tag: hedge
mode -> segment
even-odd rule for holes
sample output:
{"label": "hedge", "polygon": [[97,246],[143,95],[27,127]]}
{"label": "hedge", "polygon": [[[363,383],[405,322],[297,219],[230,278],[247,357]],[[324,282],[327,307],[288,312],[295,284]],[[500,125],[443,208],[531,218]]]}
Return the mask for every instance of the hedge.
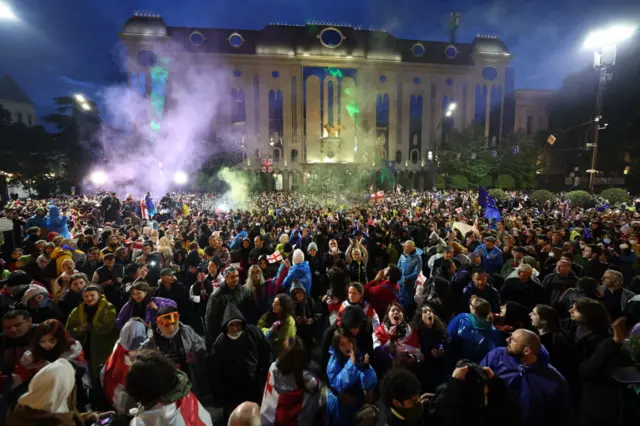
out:
{"label": "hedge", "polygon": [[506,192],[501,189],[492,189],[488,190],[489,195],[495,200],[495,201],[500,202],[506,201],[508,197]]}
{"label": "hedge", "polygon": [[496,180],[495,187],[501,189],[511,189],[515,188],[515,182],[512,176],[508,175],[504,174],[506,175],[499,175]]}
{"label": "hedge", "polygon": [[544,204],[548,201],[553,201],[556,197],[553,193],[547,190],[536,190],[531,194],[531,198],[538,204]]}
{"label": "hedge", "polygon": [[575,191],[571,191],[566,194],[566,198],[570,201],[572,205],[582,207],[593,207],[595,204],[595,200],[593,196],[587,192],[582,190],[577,190]]}
{"label": "hedge", "polygon": [[468,180],[465,176],[461,175],[455,175],[451,176],[451,181],[450,183],[452,188],[459,190],[465,190],[469,188],[469,184]]}
{"label": "hedge", "polygon": [[603,192],[599,195],[603,198],[608,201],[609,204],[625,203],[629,201],[629,196],[627,191],[623,189],[619,188],[610,188],[602,191]]}

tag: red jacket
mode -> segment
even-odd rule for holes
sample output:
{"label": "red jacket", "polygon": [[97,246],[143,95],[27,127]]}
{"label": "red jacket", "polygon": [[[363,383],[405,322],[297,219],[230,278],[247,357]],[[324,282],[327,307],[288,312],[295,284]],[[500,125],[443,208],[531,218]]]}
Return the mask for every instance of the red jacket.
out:
{"label": "red jacket", "polygon": [[397,301],[400,289],[398,283],[394,284],[387,280],[378,282],[373,280],[365,285],[365,296],[380,318],[383,318],[389,305],[393,302]]}

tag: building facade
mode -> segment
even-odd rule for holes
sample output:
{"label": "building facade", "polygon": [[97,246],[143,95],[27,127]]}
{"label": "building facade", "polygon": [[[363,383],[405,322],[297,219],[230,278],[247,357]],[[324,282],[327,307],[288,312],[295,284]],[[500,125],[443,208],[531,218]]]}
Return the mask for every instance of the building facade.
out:
{"label": "building facade", "polygon": [[542,90],[521,89],[515,91],[515,130],[523,132],[528,136],[534,137],[541,131],[550,129],[549,120],[549,105],[553,98],[555,92],[548,90]]}
{"label": "building facade", "polygon": [[161,122],[163,111],[170,106],[174,68],[186,63],[222,64],[228,97],[214,125],[231,128],[243,154],[243,168],[273,176],[275,189],[295,189],[329,170],[344,179],[355,170],[389,169],[405,187],[423,188],[429,186],[435,173],[438,144],[448,128],[461,129],[475,122],[484,127],[485,135],[494,142],[500,139],[503,121],[507,66],[512,56],[498,38],[478,36],[471,43],[445,42],[399,39],[386,32],[324,23],[313,23],[297,26],[273,24],[258,30],[213,29],[168,27],[160,16],[137,15],[128,20],[120,36],[127,48],[127,67],[132,87],[140,88],[152,104],[152,126]]}
{"label": "building facade", "polygon": [[36,124],[37,120],[35,109],[35,105],[28,95],[24,92],[13,78],[6,73],[0,80],[0,106],[7,111],[8,111],[11,117],[11,122],[18,123],[22,123],[28,126],[32,126]]}

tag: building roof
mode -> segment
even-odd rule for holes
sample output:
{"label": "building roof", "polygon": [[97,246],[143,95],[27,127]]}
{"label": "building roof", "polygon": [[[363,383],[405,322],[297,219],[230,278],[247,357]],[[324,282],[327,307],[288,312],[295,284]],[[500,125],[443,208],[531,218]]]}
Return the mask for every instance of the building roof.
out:
{"label": "building roof", "polygon": [[6,74],[0,78],[0,100],[16,102],[21,103],[27,103],[32,105],[36,105],[29,97],[20,87],[14,79],[10,75]]}
{"label": "building roof", "polygon": [[165,38],[174,42],[173,46],[192,52],[250,55],[257,54],[292,56],[336,56],[421,63],[468,66],[473,65],[475,55],[503,56],[507,59],[510,55],[504,43],[494,36],[477,36],[472,43],[455,43],[406,39],[397,38],[385,31],[372,29],[364,29],[343,24],[332,24],[324,22],[313,22],[302,25],[269,24],[260,30],[218,29],[208,29],[185,27],[168,27],[158,15],[142,15],[138,14],[126,22],[121,36],[151,36]]}

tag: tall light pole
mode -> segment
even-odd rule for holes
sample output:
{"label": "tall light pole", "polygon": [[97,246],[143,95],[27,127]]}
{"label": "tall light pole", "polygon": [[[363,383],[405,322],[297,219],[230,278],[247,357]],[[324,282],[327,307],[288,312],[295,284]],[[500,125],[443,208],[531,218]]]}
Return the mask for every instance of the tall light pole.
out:
{"label": "tall light pole", "polygon": [[630,38],[634,33],[637,28],[629,26],[619,25],[590,33],[587,37],[584,43],[584,48],[589,49],[594,51],[594,67],[599,73],[598,77],[596,101],[596,112],[592,123],[593,131],[592,150],[591,167],[587,172],[590,174],[589,179],[589,191],[593,193],[594,183],[594,177],[596,174],[597,157],[599,138],[599,131],[605,128],[606,124],[601,128],[603,101],[603,96],[606,83],[612,79],[611,67],[615,64],[617,48],[618,44]]}
{"label": "tall light pole", "polygon": [[[438,150],[438,142],[441,137],[444,141],[446,135],[445,131],[445,127],[443,124],[446,119],[450,119],[457,107],[457,105],[454,101],[448,104],[443,117],[440,121],[435,131],[436,135],[433,157],[427,159],[433,161],[435,165],[434,171],[432,179],[432,185],[434,189],[436,185],[436,177],[438,170],[439,166],[437,154]],[[439,131],[442,133],[439,135]]]}

